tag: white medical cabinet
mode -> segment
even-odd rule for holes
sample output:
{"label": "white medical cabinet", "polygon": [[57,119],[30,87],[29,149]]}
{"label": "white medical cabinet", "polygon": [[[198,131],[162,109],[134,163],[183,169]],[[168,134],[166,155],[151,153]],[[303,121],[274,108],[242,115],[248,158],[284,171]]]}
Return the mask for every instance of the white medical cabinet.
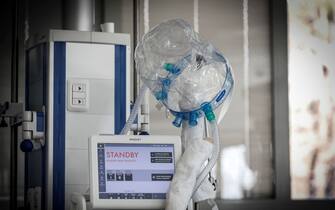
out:
{"label": "white medical cabinet", "polygon": [[130,112],[130,64],[131,58],[130,35],[126,34],[95,32],[85,32],[58,30],[51,30],[48,36],[43,40],[30,45],[26,51],[26,88],[25,109],[32,112],[38,118],[31,117],[31,121],[38,120],[35,127],[28,127],[27,133],[43,133],[44,139],[39,148],[34,140],[30,140],[35,144],[30,144],[29,139],[21,146],[25,151],[25,191],[27,195],[26,205],[30,205],[34,209],[60,210],[69,209],[69,198],[72,192],[85,193],[89,190],[89,172],[88,141],[89,137],[95,134],[119,134]]}

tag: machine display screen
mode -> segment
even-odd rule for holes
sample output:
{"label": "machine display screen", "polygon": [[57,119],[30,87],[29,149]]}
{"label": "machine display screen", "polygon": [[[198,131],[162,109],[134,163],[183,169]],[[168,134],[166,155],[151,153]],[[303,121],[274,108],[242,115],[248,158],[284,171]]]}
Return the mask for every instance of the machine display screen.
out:
{"label": "machine display screen", "polygon": [[174,144],[133,144],[111,143],[98,143],[97,147],[99,184],[99,199],[165,199],[171,181],[174,173],[175,164],[174,155]]}

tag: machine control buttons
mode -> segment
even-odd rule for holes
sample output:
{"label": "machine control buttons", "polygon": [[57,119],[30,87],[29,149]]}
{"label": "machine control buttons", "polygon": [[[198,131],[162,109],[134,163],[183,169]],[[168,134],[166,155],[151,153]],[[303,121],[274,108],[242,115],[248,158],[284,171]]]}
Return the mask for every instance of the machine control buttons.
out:
{"label": "machine control buttons", "polygon": [[166,199],[166,193],[107,193],[103,192],[105,193],[99,193],[99,198],[102,199]]}
{"label": "machine control buttons", "polygon": [[89,110],[89,80],[81,79],[69,79],[68,82],[68,109],[69,111],[80,112],[85,112]]}
{"label": "machine control buttons", "polygon": [[81,98],[73,98],[72,100],[72,104],[75,105],[85,105],[86,104],[86,100]]}
{"label": "machine control buttons", "polygon": [[72,91],[75,92],[86,92],[86,85],[84,84],[73,84],[72,87]]}

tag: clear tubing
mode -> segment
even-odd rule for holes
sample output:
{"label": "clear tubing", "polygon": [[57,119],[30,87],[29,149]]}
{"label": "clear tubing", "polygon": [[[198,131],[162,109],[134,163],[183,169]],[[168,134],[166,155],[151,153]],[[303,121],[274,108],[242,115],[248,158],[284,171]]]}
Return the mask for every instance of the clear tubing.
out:
{"label": "clear tubing", "polygon": [[[216,163],[218,158],[219,158],[220,148],[220,142],[217,124],[217,120],[214,120],[209,123],[213,137],[214,144],[213,147],[213,154],[205,168],[202,171],[199,175],[196,182],[195,186],[193,190],[193,195],[198,189],[209,173]],[[125,135],[130,129],[131,125],[134,121],[138,112],[138,109],[142,102],[144,98],[145,94],[148,89],[147,86],[143,85],[140,89],[140,91],[138,97],[135,102],[134,106],[126,123],[120,134]]]}
{"label": "clear tubing", "polygon": [[130,130],[131,126],[135,119],[138,113],[138,110],[140,106],[141,105],[146,93],[148,89],[146,85],[142,85],[140,89],[139,94],[136,100],[132,110],[125,125],[124,126],[120,134],[120,135],[124,135]]}
{"label": "clear tubing", "polygon": [[204,169],[202,171],[197,178],[195,186],[193,190],[193,192],[192,197],[194,194],[198,189],[216,163],[220,153],[220,141],[217,123],[216,119],[209,123],[213,137],[213,152],[211,157],[208,163]]}

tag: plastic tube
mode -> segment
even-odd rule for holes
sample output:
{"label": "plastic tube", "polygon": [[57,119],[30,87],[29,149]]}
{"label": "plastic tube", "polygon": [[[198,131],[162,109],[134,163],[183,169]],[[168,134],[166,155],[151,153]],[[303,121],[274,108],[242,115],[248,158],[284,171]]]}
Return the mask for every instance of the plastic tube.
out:
{"label": "plastic tube", "polygon": [[135,119],[138,113],[138,110],[140,106],[141,105],[146,93],[148,89],[146,85],[142,85],[140,89],[139,94],[136,100],[132,110],[130,114],[126,123],[121,131],[120,135],[124,135],[130,130],[131,126]]}
{"label": "plastic tube", "polygon": [[193,196],[194,194],[198,189],[216,163],[220,153],[220,141],[217,123],[217,122],[215,119],[209,123],[210,125],[213,137],[214,144],[213,147],[213,154],[210,159],[208,163],[204,169],[202,171],[197,178],[197,180],[195,186],[193,190]]}
{"label": "plastic tube", "polygon": [[[213,136],[214,145],[213,146],[213,154],[205,168],[202,171],[197,178],[197,180],[195,186],[193,190],[193,195],[198,189],[209,173],[216,163],[220,153],[220,142],[217,124],[217,120],[214,120],[209,123],[210,125]],[[138,109],[142,102],[144,98],[145,94],[148,89],[144,84],[140,89],[140,91],[137,99],[136,100],[132,110],[128,119],[125,125],[120,134],[125,135],[130,129],[131,125],[134,121],[138,113]]]}

